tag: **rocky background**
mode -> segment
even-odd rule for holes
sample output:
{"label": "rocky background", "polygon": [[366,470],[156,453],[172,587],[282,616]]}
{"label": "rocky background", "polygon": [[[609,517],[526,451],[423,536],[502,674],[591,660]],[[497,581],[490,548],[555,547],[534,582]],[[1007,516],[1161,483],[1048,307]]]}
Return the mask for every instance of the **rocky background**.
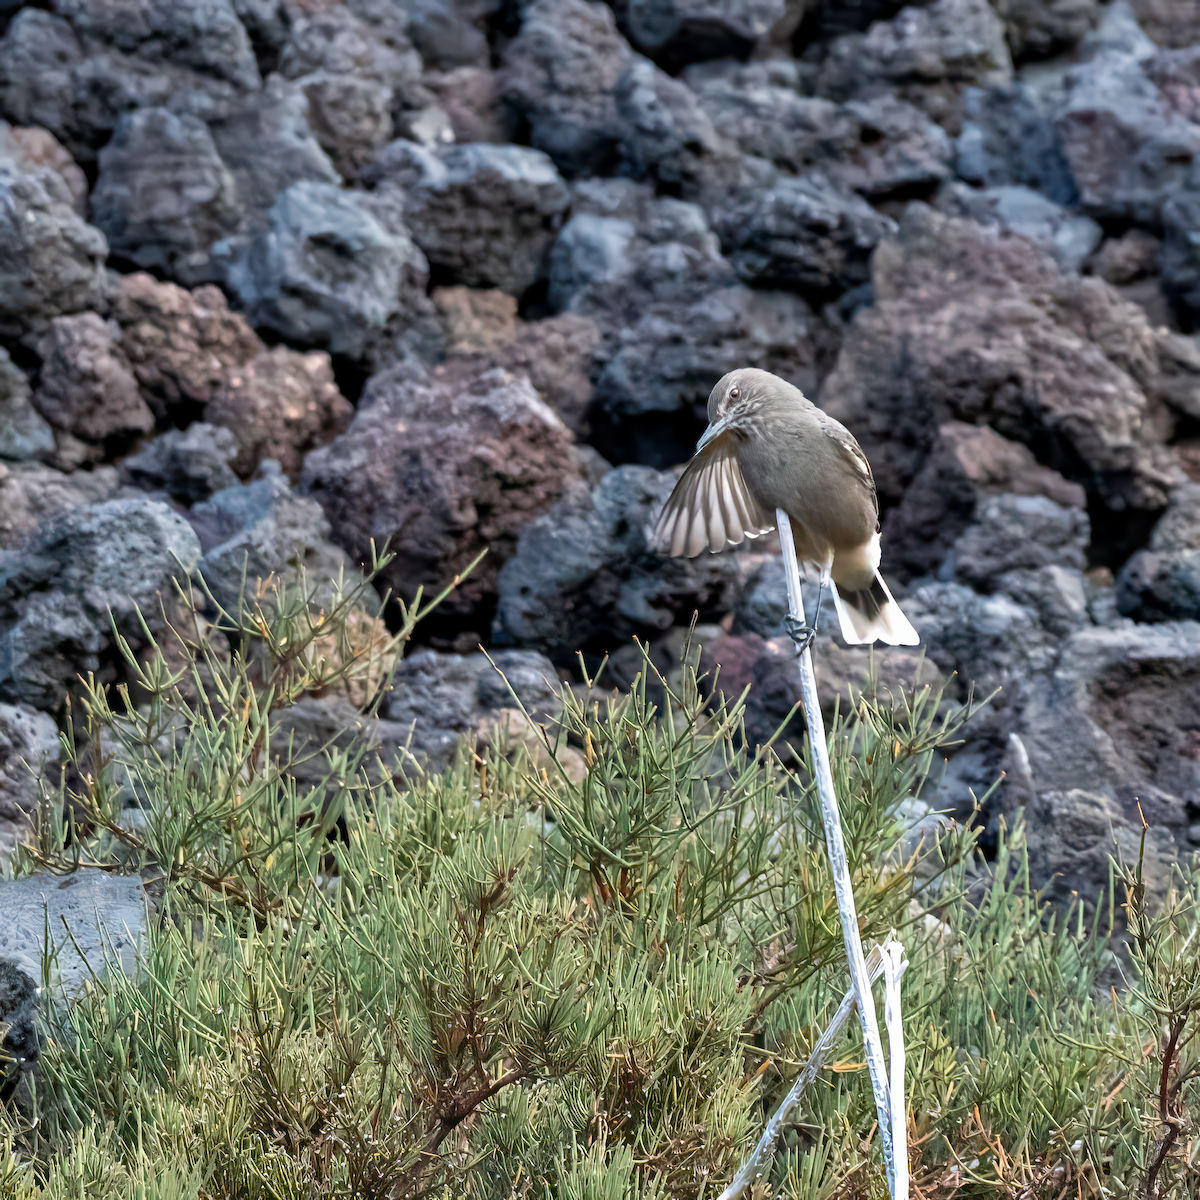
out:
{"label": "rocky background", "polygon": [[[236,600],[246,555],[251,576],[306,568],[315,579],[363,564],[372,538],[398,551],[384,583],[404,598],[444,583],[486,546],[488,558],[420,632],[372,733],[383,750],[406,740],[427,766],[446,762],[460,738],[485,736],[512,702],[477,647],[488,646],[534,711],[554,710],[553,680],[579,685],[577,650],[606,686],[628,685],[640,662],[636,634],[668,672],[678,664],[689,619],[728,692],[750,684],[749,734],[767,737],[798,697],[785,640],[782,570],[770,544],[684,562],[648,553],[644,527],[703,429],[706,394],[725,370],[753,364],[788,377],[853,430],[874,464],[884,513],[885,568],[927,645],[875,656],[884,686],[947,680],[950,696],[1004,688],[948,763],[932,804],[965,814],[1003,768],[986,815],[991,827],[1024,804],[1039,877],[1061,893],[1102,887],[1112,840],[1135,852],[1145,814],[1149,854],[1160,866],[1200,844],[1200,344],[1200,6],[1196,0],[939,0],[912,8],[881,0],[56,0],[32,7],[0,1],[0,818],[10,842],[39,785],[26,764],[55,771],[58,730],[80,671],[122,680],[109,619],[139,646],[138,605],[159,630],[179,568],[201,572],[218,598]],[[351,723],[358,695],[306,699],[291,716],[298,736],[324,739]],[[828,699],[867,678],[867,656],[822,637],[817,671]]]}

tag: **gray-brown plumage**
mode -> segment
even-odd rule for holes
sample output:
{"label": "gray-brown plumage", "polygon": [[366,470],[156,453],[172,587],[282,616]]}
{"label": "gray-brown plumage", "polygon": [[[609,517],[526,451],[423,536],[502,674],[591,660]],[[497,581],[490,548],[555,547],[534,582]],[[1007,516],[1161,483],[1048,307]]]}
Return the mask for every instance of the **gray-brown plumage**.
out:
{"label": "gray-brown plumage", "polygon": [[807,399],[799,389],[766,371],[746,368],[729,373],[714,387],[708,402],[709,427],[667,501],[651,535],[651,547],[664,554],[695,556],[705,549],[716,552],[774,529],[777,507],[789,513],[798,559],[816,566],[823,580],[831,578],[843,638],[849,643],[918,644],[920,638],[891,595],[878,570],[880,547],[876,490],[869,463],[851,433]]}

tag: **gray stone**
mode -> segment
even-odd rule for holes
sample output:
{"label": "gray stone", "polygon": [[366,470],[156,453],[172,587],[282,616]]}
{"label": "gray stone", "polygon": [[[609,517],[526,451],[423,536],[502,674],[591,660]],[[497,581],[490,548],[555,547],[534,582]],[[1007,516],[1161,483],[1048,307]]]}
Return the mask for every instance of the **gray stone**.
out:
{"label": "gray stone", "polygon": [[531,144],[547,153],[565,176],[608,173],[618,156],[619,129],[614,92],[621,74],[636,56],[617,31],[611,8],[588,0],[535,0],[523,10],[520,32],[504,52],[500,92],[529,123]]}
{"label": "gray stone", "polygon": [[81,995],[89,983],[115,965],[131,976],[136,968],[146,928],[146,899],[141,878],[82,868],[68,875],[38,874],[15,880],[0,880],[0,906],[6,917],[0,928],[0,958],[20,967],[33,981],[41,981],[44,956],[50,958],[51,985],[57,996],[75,998]]}
{"label": "gray stone", "polygon": [[237,231],[241,216],[235,180],[222,160],[206,124],[191,115],[178,116],[164,108],[144,108],[121,117],[111,141],[99,154],[100,172],[92,198],[93,216],[115,252],[145,268],[157,269],[188,284],[214,279],[220,274],[210,255],[212,244]]}
{"label": "gray stone", "polygon": [[121,487],[117,470],[106,466],[68,474],[52,466],[33,462],[0,464],[0,547],[13,548],[32,543],[40,530],[45,531],[69,510],[113,498]]}
{"label": "gray stone", "polygon": [[1016,61],[1046,58],[1071,48],[1096,25],[1103,10],[1100,0],[997,0],[995,7],[1005,23],[1008,45]]}
{"label": "gray stone", "polygon": [[669,45],[682,57],[711,57],[703,51],[713,45],[720,45],[734,39],[752,43],[764,36],[785,17],[787,10],[784,0],[629,0],[626,17],[631,37],[640,48],[648,52],[660,52]]}
{"label": "gray stone", "polygon": [[79,34],[112,44],[126,54],[150,50],[153,57],[164,58],[214,74],[244,88],[255,88],[261,83],[249,39],[230,0],[88,0],[56,0],[55,9],[58,15],[69,19]]}
{"label": "gray stone", "polygon": [[49,131],[34,127],[16,127],[0,120],[0,170],[12,174],[33,173],[53,197],[68,203],[82,216],[86,215],[88,184],[86,177],[68,152]]}
{"label": "gray stone", "polygon": [[275,471],[252,483],[225,488],[194,506],[186,516],[203,553],[199,568],[215,598],[223,605],[234,610],[240,601],[243,576],[252,596],[257,582],[275,574],[287,575],[326,545],[330,526],[317,500],[295,494],[284,477]]}
{"label": "gray stone", "polygon": [[4,873],[13,850],[27,830],[29,814],[33,812],[42,796],[44,787],[55,787],[54,768],[60,759],[61,751],[57,726],[49,716],[26,705],[0,704],[0,876]]}
{"label": "gray stone", "polygon": [[1015,570],[1027,570],[1056,565],[1081,571],[1085,567],[1090,528],[1086,513],[1082,509],[1064,507],[1043,496],[1006,494],[984,499],[977,509],[975,523],[960,536],[952,550],[956,574],[977,586],[992,586],[997,576]]}
{"label": "gray stone", "polygon": [[692,559],[663,559],[647,550],[645,528],[673,486],[677,473],[630,465],[608,472],[594,488],[572,482],[564,499],[550,511],[529,521],[520,532],[516,552],[500,572],[498,606],[492,634],[496,644],[532,647],[568,661],[579,649],[610,649],[634,635],[650,636],[688,619],[698,609],[702,621],[732,611],[743,582],[742,556],[735,552]]}
{"label": "gray stone", "polygon": [[25,374],[14,365],[6,350],[0,349],[0,460],[25,461],[46,457],[54,451],[54,440],[51,428],[30,402],[30,388]]}
{"label": "gray stone", "polygon": [[959,184],[950,184],[938,197],[938,208],[953,215],[970,217],[982,224],[996,224],[1046,248],[1064,269],[1078,271],[1100,243],[1104,233],[1101,226],[1091,218],[1074,213],[1023,185],[1004,185],[978,190]]}
{"label": "gray stone", "polygon": [[1149,547],[1135,553],[1122,568],[1116,579],[1116,599],[1119,612],[1140,621],[1200,620],[1200,483],[1188,483],[1172,492],[1168,506],[1154,528]]}
{"label": "gray stone", "polygon": [[183,430],[168,430],[122,461],[121,469],[134,485],[150,491],[162,491],[179,503],[190,505],[208,498],[215,492],[239,484],[230,464],[238,452],[237,442],[231,430],[198,422]]}
{"label": "gray stone", "polygon": [[33,593],[16,609],[16,620],[0,629],[0,699],[46,710],[58,709],[81,674],[99,670],[99,654],[106,640],[95,620],[89,615],[78,597],[59,591]]}
{"label": "gray stone", "polygon": [[540,151],[524,147],[470,144],[450,146],[435,156],[426,152],[409,156],[410,165],[401,168],[406,178],[405,220],[415,240],[433,267],[447,273],[452,281],[475,287],[496,287],[519,296],[543,274],[545,256],[570,202],[570,194],[550,159]]}
{"label": "gray stone", "polygon": [[1036,612],[1042,627],[1052,634],[1064,637],[1092,623],[1083,575],[1079,567],[1052,563],[1035,568],[1020,568],[1006,571],[993,577],[992,582],[996,590],[1010,596],[1019,604]]}
{"label": "gray stone", "polygon": [[427,261],[407,232],[401,214],[402,199],[388,192],[374,195],[345,191],[328,184],[305,182],[292,185],[277,198],[268,215],[268,228],[251,243],[246,255],[230,270],[229,281],[256,325],[265,326],[298,343],[354,356],[362,354],[371,335],[380,335],[389,322],[403,314],[426,310]]}
{"label": "gray stone", "polygon": [[109,247],[102,232],[84,222],[69,204],[54,198],[34,175],[0,175],[0,334],[13,337],[42,335],[55,316],[103,306],[105,295],[104,263]]}
{"label": "gray stone", "polygon": [[500,0],[403,0],[403,6],[408,18],[407,31],[427,67],[439,70],[451,70],[464,66],[487,65],[489,54],[487,38],[480,27],[484,18],[497,12],[501,6]]}

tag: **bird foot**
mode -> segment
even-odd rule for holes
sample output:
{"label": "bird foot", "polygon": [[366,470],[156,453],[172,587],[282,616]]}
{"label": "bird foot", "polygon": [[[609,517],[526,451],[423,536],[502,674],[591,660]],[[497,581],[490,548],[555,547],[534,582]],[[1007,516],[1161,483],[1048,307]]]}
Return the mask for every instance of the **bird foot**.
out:
{"label": "bird foot", "polygon": [[783,625],[785,632],[797,645],[800,654],[809,649],[818,631],[816,625],[809,625],[800,621],[792,614],[788,613],[784,618]]}

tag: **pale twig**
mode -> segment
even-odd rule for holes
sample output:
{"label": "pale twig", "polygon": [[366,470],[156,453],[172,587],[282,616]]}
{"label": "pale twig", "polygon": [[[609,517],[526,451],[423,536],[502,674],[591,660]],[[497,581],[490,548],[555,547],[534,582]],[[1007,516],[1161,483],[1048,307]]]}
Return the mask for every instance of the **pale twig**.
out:
{"label": "pale twig", "polygon": [[[807,646],[798,653],[801,694],[808,730],[810,751],[851,980],[858,997],[866,1060],[877,1109],[881,1137],[892,1200],[905,1200],[898,1191],[891,1122],[892,1105],[883,1048],[861,942],[843,832],[828,755],[828,750],[810,650]],[[777,525],[783,556],[790,614],[794,623],[806,625],[798,564],[789,515],[782,509],[776,509]]]}

